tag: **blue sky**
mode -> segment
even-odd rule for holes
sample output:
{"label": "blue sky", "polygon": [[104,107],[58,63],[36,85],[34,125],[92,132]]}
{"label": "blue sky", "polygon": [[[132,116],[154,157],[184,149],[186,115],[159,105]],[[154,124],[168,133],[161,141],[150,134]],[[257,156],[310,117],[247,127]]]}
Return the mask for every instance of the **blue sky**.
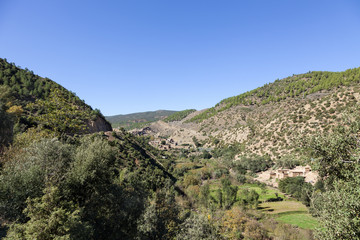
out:
{"label": "blue sky", "polygon": [[295,74],[316,70],[339,71],[360,66],[360,1],[354,0],[325,1],[321,0],[217,0],[144,0],[90,1],[47,0],[39,1],[0,0],[0,56],[22,67],[27,68],[44,77],[48,77],[74,92],[92,106],[101,110],[104,115],[112,115],[161,109],[180,110],[191,108],[201,109],[213,106],[222,99],[239,94],[280,78]]}

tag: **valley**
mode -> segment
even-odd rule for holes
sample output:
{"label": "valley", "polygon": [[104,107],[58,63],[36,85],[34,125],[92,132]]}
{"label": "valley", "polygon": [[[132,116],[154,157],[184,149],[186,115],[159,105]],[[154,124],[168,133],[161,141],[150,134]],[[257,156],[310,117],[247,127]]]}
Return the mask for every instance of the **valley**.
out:
{"label": "valley", "polygon": [[[310,72],[285,78],[248,92],[222,100],[212,108],[201,110],[189,109],[182,111],[160,111],[106,117],[69,91],[53,81],[1,59],[0,64],[0,171],[0,238],[9,239],[241,239],[325,239],[335,226],[342,227],[344,221],[352,221],[351,230],[342,229],[344,240],[357,227],[359,216],[355,210],[359,197],[356,186],[359,180],[358,154],[359,132],[360,68],[337,72]],[[334,204],[338,204],[335,212],[330,212]],[[344,210],[352,216],[342,216]]]}

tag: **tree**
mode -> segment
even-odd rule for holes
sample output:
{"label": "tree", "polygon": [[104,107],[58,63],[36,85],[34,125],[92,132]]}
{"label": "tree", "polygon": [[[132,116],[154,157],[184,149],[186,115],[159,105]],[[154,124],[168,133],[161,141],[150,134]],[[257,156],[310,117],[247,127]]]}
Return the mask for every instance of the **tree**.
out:
{"label": "tree", "polygon": [[325,191],[321,192],[322,186],[315,186],[320,189],[314,192],[311,202],[311,212],[319,218],[321,226],[316,232],[318,239],[360,239],[360,192],[359,188],[360,180],[359,149],[359,141],[358,134],[360,130],[359,115],[359,109],[355,108],[352,114],[345,115],[343,124],[335,128],[332,133],[318,135],[305,141],[305,145],[314,158],[314,164],[318,169],[320,175],[325,182]]}
{"label": "tree", "polygon": [[237,194],[238,188],[237,186],[232,186],[230,180],[227,178],[223,178],[222,180],[221,178],[221,182],[223,194],[222,194],[224,206],[227,209],[229,209],[236,201]]}
{"label": "tree", "polygon": [[196,138],[194,135],[192,139],[194,143],[194,144],[197,148],[202,146],[199,142],[197,138]]}
{"label": "tree", "polygon": [[60,200],[61,196],[57,188],[53,187],[46,188],[42,197],[27,201],[28,206],[24,211],[29,219],[29,221],[24,224],[14,224],[11,226],[7,236],[5,239],[11,240],[30,239],[44,240],[57,239],[77,239],[91,239],[92,233],[91,226],[81,220],[80,213],[81,209],[80,209],[70,202],[64,202]]}
{"label": "tree", "polygon": [[203,205],[207,208],[208,206],[209,201],[210,197],[210,185],[207,183],[205,183],[200,189],[200,200]]}
{"label": "tree", "polygon": [[341,179],[336,180],[333,185],[333,189],[327,191],[322,193],[319,193],[316,200],[319,204],[313,205],[313,209],[318,217],[321,227],[316,232],[316,238],[333,240],[338,239],[360,239],[360,188],[359,190],[360,182],[360,165],[356,166],[354,171],[348,173],[347,178],[353,180],[348,181]]}
{"label": "tree", "polygon": [[12,140],[13,133],[12,128],[13,130],[13,122],[11,116],[6,112],[1,109],[0,110],[0,153],[3,147],[3,146],[7,146]]}
{"label": "tree", "polygon": [[5,146],[11,143],[13,134],[13,120],[10,114],[6,111],[7,109],[7,104],[10,100],[10,88],[6,86],[0,86],[0,153],[2,150],[3,146]]}
{"label": "tree", "polygon": [[359,109],[356,108],[351,110],[353,112],[344,115],[342,124],[334,128],[332,132],[326,134],[322,133],[309,137],[302,138],[302,145],[308,155],[314,159],[313,163],[314,169],[318,170],[320,176],[329,186],[335,179],[346,179],[349,172],[353,171],[354,167],[359,163],[359,142],[358,133],[360,130],[360,116],[358,113]]}
{"label": "tree", "polygon": [[141,217],[138,221],[138,238],[146,240],[167,239],[173,239],[178,229],[177,229],[180,222],[179,217],[179,208],[175,200],[175,193],[173,188],[159,190],[155,193],[153,198],[150,202],[148,206]]}
{"label": "tree", "polygon": [[0,217],[9,220],[18,220],[23,223],[26,219],[26,217],[23,213],[28,198],[35,198],[41,196],[46,183],[51,183],[56,184],[63,180],[72,160],[72,149],[70,146],[55,140],[46,140],[38,141],[27,147],[26,151],[22,150],[10,161],[5,164],[0,176]]}
{"label": "tree", "polygon": [[49,98],[45,100],[41,99],[37,99],[35,103],[30,103],[25,107],[32,112],[31,119],[35,122],[41,125],[45,128],[50,129],[59,135],[63,133],[68,134],[73,134],[77,133],[86,132],[87,128],[86,121],[91,118],[90,113],[81,108],[79,105],[74,102],[69,102],[66,97],[64,92],[59,89],[55,88],[50,93]]}
{"label": "tree", "polygon": [[209,218],[202,215],[198,215],[194,214],[185,220],[180,226],[180,230],[175,239],[180,240],[192,240],[196,239],[209,240],[218,240],[223,239],[219,233],[218,232],[215,226],[214,226],[210,223]]}

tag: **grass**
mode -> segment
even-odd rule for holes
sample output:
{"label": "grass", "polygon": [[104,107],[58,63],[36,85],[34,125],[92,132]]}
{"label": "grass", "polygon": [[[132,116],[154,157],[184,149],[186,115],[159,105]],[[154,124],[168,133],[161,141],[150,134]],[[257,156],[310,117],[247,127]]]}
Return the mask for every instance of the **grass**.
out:
{"label": "grass", "polygon": [[296,213],[292,214],[289,214],[283,215],[277,218],[276,219],[276,220],[281,221],[285,223],[292,224],[304,229],[314,229],[319,226],[319,224],[317,220],[309,214],[307,213]]}
{"label": "grass", "polygon": [[[251,190],[255,190],[259,195],[259,201],[261,202],[259,205],[259,210],[270,215],[275,219],[282,222],[293,225],[303,229],[314,229],[319,226],[318,221],[309,214],[308,210],[305,205],[298,201],[293,200],[289,200],[285,195],[278,190],[273,188],[266,187],[266,191],[264,191],[259,185],[246,183],[242,185],[237,185],[239,188],[238,192],[237,199],[241,199],[241,191],[245,189]],[[213,198],[217,200],[216,190],[222,187],[219,180],[215,180],[210,182],[210,194]],[[267,200],[277,198],[276,194],[280,197],[284,199],[284,201],[270,202],[266,202]]]}
{"label": "grass", "polygon": [[[263,189],[256,184],[251,184],[247,183],[242,185],[237,185],[239,189],[238,188],[237,198],[238,200],[242,198],[242,190],[246,189],[251,190],[255,190],[259,195],[259,202],[263,202],[270,199],[277,198],[276,193],[277,193],[279,197],[285,199],[285,195],[278,190],[273,188],[266,187],[266,191],[264,193]],[[210,185],[210,193],[213,198],[217,199],[216,194],[216,190],[220,188],[221,188],[221,186],[220,181],[216,180],[217,181],[212,181]]]}
{"label": "grass", "polygon": [[276,198],[276,192],[280,198],[285,198],[284,194],[279,191],[279,190],[267,187],[265,193],[259,186],[255,184],[245,184],[239,186],[238,197],[241,197],[241,190],[246,189],[251,190],[255,190],[259,195],[259,201],[261,202],[274,198]]}
{"label": "grass", "polygon": [[312,229],[316,228],[319,224],[317,220],[311,216],[308,212],[308,208],[300,202],[294,201],[282,201],[280,202],[267,202],[260,204],[259,208],[266,213],[274,216],[276,220],[281,221],[285,223],[297,226],[304,229]]}
{"label": "grass", "polygon": [[295,201],[281,201],[277,202],[268,202],[262,203],[258,206],[263,210],[263,212],[270,214],[277,214],[282,213],[297,212],[308,213],[308,210],[305,205],[304,206],[301,202]]}

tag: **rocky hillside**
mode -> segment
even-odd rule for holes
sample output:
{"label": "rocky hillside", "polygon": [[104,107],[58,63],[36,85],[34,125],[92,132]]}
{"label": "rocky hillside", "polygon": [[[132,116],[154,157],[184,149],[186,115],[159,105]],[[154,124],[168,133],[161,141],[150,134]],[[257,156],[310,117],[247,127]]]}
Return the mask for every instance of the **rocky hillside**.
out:
{"label": "rocky hillside", "polygon": [[1,91],[0,98],[1,110],[11,118],[13,123],[15,132],[22,132],[29,128],[37,128],[58,133],[66,134],[89,133],[100,131],[107,131],[112,130],[111,126],[105,119],[98,109],[94,110],[82,100],[73,93],[55,82],[47,78],[43,78],[35,74],[31,70],[18,68],[14,63],[10,63],[5,59],[0,59],[0,85]]}
{"label": "rocky hillside", "polygon": [[268,154],[275,159],[296,151],[296,140],[299,135],[311,134],[323,131],[331,131],[332,126],[341,123],[344,113],[360,101],[360,68],[338,72],[313,72],[297,75],[280,80],[243,94],[223,100],[213,108],[195,112],[180,121],[167,123],[162,121],[151,124],[149,134],[173,139],[181,144],[188,143],[192,144],[194,136],[207,147],[224,146],[236,143],[241,145],[242,151],[239,155],[253,153],[260,155]]}

